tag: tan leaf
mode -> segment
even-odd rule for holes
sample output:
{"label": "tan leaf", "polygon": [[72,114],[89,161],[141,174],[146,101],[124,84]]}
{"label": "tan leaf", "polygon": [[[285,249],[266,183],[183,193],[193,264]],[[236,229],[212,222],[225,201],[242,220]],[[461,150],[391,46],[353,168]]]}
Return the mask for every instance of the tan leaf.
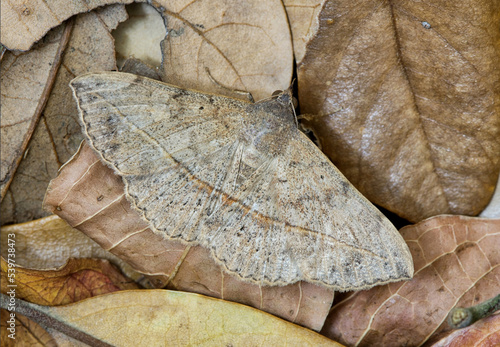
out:
{"label": "tan leaf", "polygon": [[[34,303],[49,305],[61,305],[81,300],[93,296],[126,289],[138,289],[137,285],[122,275],[107,261],[94,259],[70,259],[66,265],[60,269],[43,271],[24,268],[19,266],[15,268],[14,287],[8,287],[10,277],[6,277],[8,265],[2,256],[1,261],[2,293],[9,293],[13,289],[15,299],[24,299]],[[49,328],[48,324],[41,327],[33,321],[21,315],[16,311],[13,320],[16,345],[20,345],[21,341],[35,345],[52,346],[66,345],[71,346],[79,346],[82,344],[49,329],[49,334],[44,328]],[[3,338],[4,334],[13,333],[5,329],[10,327],[10,322],[2,319],[2,323],[8,322],[8,327],[2,326],[2,341],[11,341]],[[10,313],[3,309],[1,314],[8,313],[10,319]],[[15,255],[22,255],[17,248]]]}
{"label": "tan leaf", "polygon": [[306,53],[306,46],[310,39],[315,36],[319,28],[319,20],[318,15],[324,4],[328,0],[283,0],[286,10],[292,32],[294,55],[297,63],[301,62]]}
{"label": "tan leaf", "polygon": [[1,43],[10,50],[17,50],[26,51],[37,41],[43,37],[50,29],[60,24],[65,20],[74,15],[80,13],[87,12],[98,7],[119,2],[122,3],[129,3],[134,0],[100,0],[88,2],[76,1],[44,1],[28,0],[23,2],[13,1],[2,1],[1,5],[2,19],[0,27],[1,34],[0,39]]}
{"label": "tan leaf", "polygon": [[306,118],[305,125],[313,130],[323,149],[335,164],[360,191],[372,201],[412,221],[443,213],[475,215],[483,209],[491,197],[500,170],[500,90],[497,83],[500,79],[499,26],[500,2],[476,1],[392,2],[373,1],[357,2],[343,0],[326,2],[319,16],[319,28],[315,36],[308,42],[306,55],[298,67],[298,81],[301,112],[315,114]]}
{"label": "tan leaf", "polygon": [[0,66],[2,95],[1,102],[2,116],[0,120],[2,145],[1,150],[1,198],[3,199],[19,164],[25,153],[27,145],[38,122],[40,116],[45,106],[61,62],[61,57],[64,52],[72,30],[72,22],[56,28],[51,32],[29,52],[25,53],[7,51],[3,56]]}
{"label": "tan leaf", "polygon": [[4,309],[1,309],[0,316],[0,336],[3,347],[25,346],[36,347],[58,347],[58,345],[52,336],[38,324],[22,315],[14,312],[10,312]]}
{"label": "tan leaf", "polygon": [[495,191],[493,196],[489,203],[483,211],[481,212],[480,217],[487,218],[500,218],[500,176],[499,176]]}
{"label": "tan leaf", "polygon": [[167,284],[178,289],[193,291],[228,300],[238,301],[258,308],[291,321],[317,330],[321,328],[333,298],[333,292],[325,288],[299,282],[293,285],[284,287],[264,287],[239,281],[226,274],[205,250],[198,247],[188,247],[177,241],[165,240],[163,236],[154,234],[147,225],[131,207],[124,195],[122,181],[110,169],[100,162],[91,149],[84,145],[71,161],[67,163],[59,175],[49,186],[45,203],[52,211],[67,220],[69,224],[85,233],[106,249],[123,259],[138,271],[150,275],[157,275],[158,287]]}
{"label": "tan leaf", "polygon": [[161,66],[161,53],[160,42],[165,38],[166,30],[162,17],[154,7],[144,3],[136,3],[126,6],[129,19],[121,24],[112,33],[115,40],[115,46],[117,58],[117,66],[122,67],[125,61],[131,57],[135,59],[140,60],[156,68]]}
{"label": "tan leaf", "polygon": [[355,292],[333,307],[323,329],[322,333],[331,338],[348,345],[380,345],[387,346],[418,345],[424,343],[430,336],[449,330],[446,320],[448,312],[455,306],[466,307],[473,306],[497,294],[500,277],[500,220],[495,220],[458,216],[438,216],[400,229],[411,250],[415,265],[415,275],[411,281],[376,287],[368,291]]}
{"label": "tan leaf", "polygon": [[62,332],[78,336],[87,335],[79,340],[86,342],[85,338],[94,340],[94,344],[105,343],[117,346],[187,346],[209,345],[234,346],[272,346],[276,345],[297,346],[342,346],[337,343],[309,330],[290,323],[255,309],[245,306],[195,294],[161,290],[144,290],[140,291],[124,291],[95,297],[70,305],[54,307],[40,306],[24,302],[20,304],[20,311],[35,314],[42,321],[56,321]]}
{"label": "tan leaf", "polygon": [[118,272],[107,260],[89,259],[70,259],[64,267],[54,270],[36,270],[16,266],[14,281],[9,281],[13,278],[7,276],[9,267],[3,256],[1,259],[2,293],[8,293],[11,288],[7,285],[14,283],[15,287],[16,299],[24,299],[30,302],[45,305],[62,305],[73,302],[82,300],[86,298],[115,291],[127,289],[137,289],[138,287],[135,283]]}
{"label": "tan leaf", "polygon": [[[171,1],[150,1],[166,18],[169,34],[164,44],[164,80],[186,88],[190,87],[199,90],[211,90],[220,94],[229,94],[228,88],[251,92],[257,100],[268,96],[278,89],[284,90],[289,86],[293,67],[291,38],[286,14],[282,1],[276,0],[263,2],[256,0],[242,2],[236,1],[197,2],[186,6],[185,2],[179,0]],[[2,10],[9,20],[2,21],[2,43],[10,49],[27,49],[50,29],[72,15],[90,10],[111,3],[105,0],[99,0],[89,5],[73,2],[56,3],[57,11],[34,3],[29,3],[20,5],[2,4]],[[36,11],[45,14],[41,17],[31,15]],[[115,1],[123,4],[131,2],[127,0]],[[214,84],[213,79],[219,84],[227,88]],[[27,37],[26,26],[30,28]]]}
{"label": "tan leaf", "polygon": [[[118,23],[126,18],[126,13],[123,6],[111,6],[98,11],[76,17],[69,41],[63,58],[61,67],[55,75],[55,81],[45,108],[40,121],[28,145],[27,151],[22,151],[18,154],[23,158],[1,206],[2,217],[1,224],[22,222],[42,217],[47,214],[42,208],[43,195],[49,182],[56,174],[61,164],[70,158],[79,145],[82,139],[80,128],[77,122],[77,111],[68,84],[71,79],[80,74],[92,71],[110,70],[116,67],[115,62],[113,40],[109,33]],[[12,72],[9,80],[24,80],[28,70],[26,65]],[[39,96],[28,91],[18,88],[12,92],[12,98],[25,98],[28,94],[30,100]],[[14,139],[2,136],[2,151],[16,148]],[[17,117],[24,117],[24,109],[22,105],[18,105],[13,110]],[[2,68],[6,62],[2,61]]]}
{"label": "tan leaf", "polygon": [[450,331],[438,341],[431,346],[435,347],[476,347],[483,346],[481,347],[500,346],[500,313],[492,316],[485,318],[466,328]]}
{"label": "tan leaf", "polygon": [[49,332],[52,337],[56,342],[57,343],[57,347],[95,347],[97,346],[92,346],[81,341],[75,339],[56,330],[52,328],[47,328],[47,332]]}
{"label": "tan leaf", "polygon": [[151,2],[163,8],[162,14],[166,17],[168,34],[163,44],[163,75],[162,80],[180,87],[236,97],[234,90],[251,92],[256,101],[268,97],[275,91],[287,89],[290,85],[293,66],[293,55],[291,38],[286,13],[282,2],[278,0],[223,1],[195,2],[188,5],[182,0]]}
{"label": "tan leaf", "polygon": [[90,238],[81,232],[71,227],[62,219],[55,215],[53,215],[37,220],[20,224],[5,226],[0,229],[0,233],[1,255],[6,259],[8,252],[8,242],[10,238],[15,241],[16,264],[26,268],[37,269],[52,269],[64,266],[70,258],[97,258],[106,259],[118,266],[123,273],[128,277],[134,280],[139,280],[141,275],[134,270],[125,262],[111,253],[106,251]]}

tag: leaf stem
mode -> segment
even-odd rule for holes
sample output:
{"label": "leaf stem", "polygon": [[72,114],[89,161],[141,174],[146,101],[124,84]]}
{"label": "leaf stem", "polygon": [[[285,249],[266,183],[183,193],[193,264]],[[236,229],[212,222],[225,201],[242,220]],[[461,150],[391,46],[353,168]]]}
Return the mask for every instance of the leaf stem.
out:
{"label": "leaf stem", "polygon": [[[113,346],[67,323],[59,318],[50,311],[50,307],[37,305],[20,299],[15,299],[15,312],[23,315],[29,318],[39,324],[46,329],[51,328],[60,332],[77,340],[85,343],[91,346],[102,347],[113,347]],[[2,293],[0,296],[0,304],[1,308],[8,309],[9,297]]]}
{"label": "leaf stem", "polygon": [[460,307],[458,308],[454,308],[449,312],[448,317],[448,323],[450,327],[454,329],[458,329],[466,327],[472,324],[478,320],[488,316],[494,313],[495,311],[500,310],[500,294],[473,307],[465,308]]}

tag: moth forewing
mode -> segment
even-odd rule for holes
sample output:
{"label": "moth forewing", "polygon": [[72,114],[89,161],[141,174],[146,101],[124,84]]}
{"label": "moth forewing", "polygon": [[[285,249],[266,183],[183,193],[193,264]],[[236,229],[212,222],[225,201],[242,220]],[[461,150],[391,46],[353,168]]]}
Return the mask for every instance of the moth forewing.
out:
{"label": "moth forewing", "polygon": [[247,281],[268,285],[284,285],[303,280],[339,290],[365,289],[375,285],[412,278],[413,264],[407,245],[392,224],[348,182],[319,149],[298,130],[291,105],[285,97],[278,96],[255,104],[226,97],[182,89],[154,80],[125,73],[105,72],[77,77],[70,84],[78,104],[83,132],[90,145],[111,168],[124,179],[127,199],[156,232],[164,236],[207,247],[226,271]]}

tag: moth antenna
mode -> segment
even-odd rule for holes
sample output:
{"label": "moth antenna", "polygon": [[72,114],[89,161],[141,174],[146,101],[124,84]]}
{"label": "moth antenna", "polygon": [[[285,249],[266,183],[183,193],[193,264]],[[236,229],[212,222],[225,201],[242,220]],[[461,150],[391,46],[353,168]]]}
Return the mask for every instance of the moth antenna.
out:
{"label": "moth antenna", "polygon": [[298,121],[298,119],[297,115],[295,111],[296,104],[298,103],[297,99],[294,98],[293,93],[293,86],[296,80],[294,77],[287,91],[290,97],[290,104],[293,111],[295,122],[298,130],[299,126]]}
{"label": "moth antenna", "polygon": [[224,89],[236,94],[244,95],[248,98],[250,102],[255,103],[255,101],[251,93],[249,92],[244,91],[227,87],[221,84],[212,76],[208,67],[205,67],[205,71],[206,71],[210,80],[215,84]]}
{"label": "moth antenna", "polygon": [[297,114],[296,114],[294,105],[293,100],[292,98],[290,101],[290,104],[293,111],[295,122],[298,130],[299,127]]}

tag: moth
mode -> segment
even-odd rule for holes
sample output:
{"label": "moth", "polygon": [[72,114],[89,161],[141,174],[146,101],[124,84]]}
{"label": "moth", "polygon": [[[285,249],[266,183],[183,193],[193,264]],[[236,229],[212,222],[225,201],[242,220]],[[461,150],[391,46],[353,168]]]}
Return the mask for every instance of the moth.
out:
{"label": "moth", "polygon": [[297,127],[290,91],[285,91],[265,100],[256,103],[183,89],[154,80],[126,73],[105,72],[81,75],[70,82],[79,109],[81,126],[86,140],[104,162],[124,179],[126,198],[153,230],[166,237],[209,248],[214,259],[228,272],[244,280],[263,285],[285,285],[300,281],[306,281],[342,291],[368,288],[377,285],[412,278],[414,265],[408,247],[394,226],[365,198],[357,191],[329,160]]}

